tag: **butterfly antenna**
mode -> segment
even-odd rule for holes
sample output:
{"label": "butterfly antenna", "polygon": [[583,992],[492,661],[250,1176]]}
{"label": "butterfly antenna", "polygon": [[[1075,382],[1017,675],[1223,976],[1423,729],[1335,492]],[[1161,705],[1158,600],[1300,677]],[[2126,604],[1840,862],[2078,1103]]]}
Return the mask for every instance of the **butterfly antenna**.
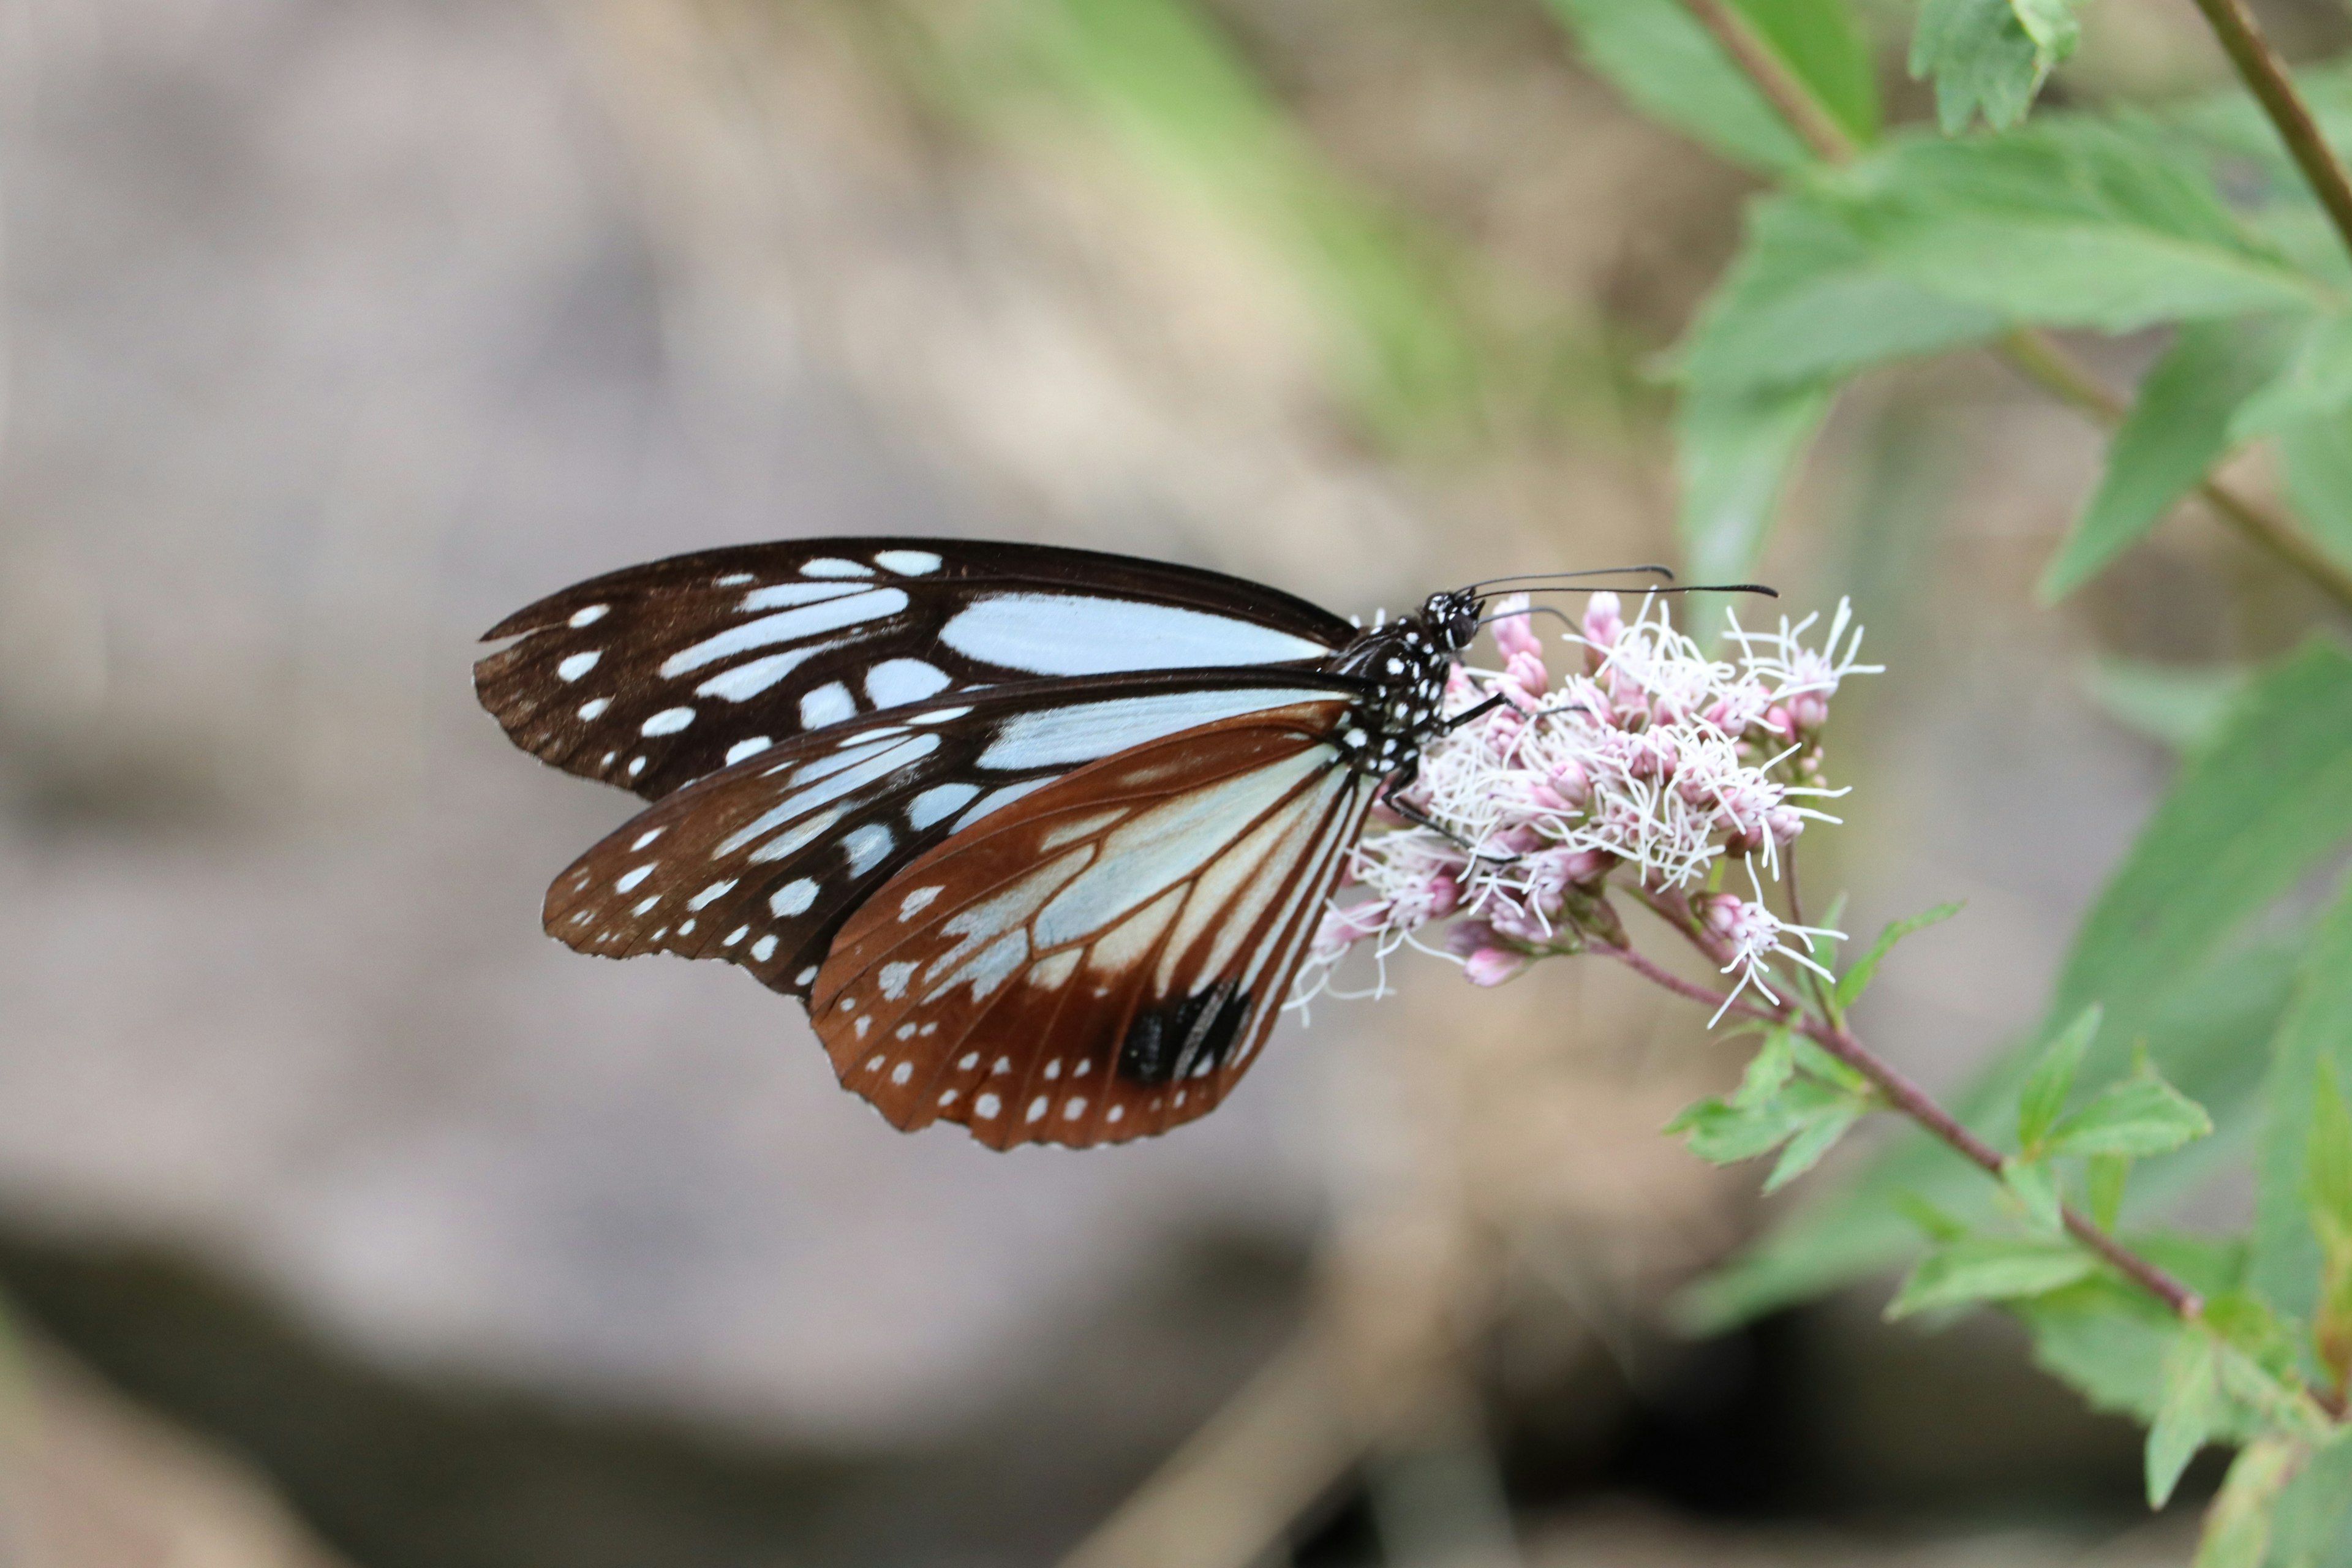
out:
{"label": "butterfly antenna", "polygon": [[[1713,584],[1680,584],[1671,586],[1644,586],[1629,591],[1646,595],[1653,595],[1713,593],[1734,593],[1749,594],[1776,598],[1780,596],[1776,589],[1767,584],[1749,583]],[[1520,591],[1529,593],[1558,592],[1590,592],[1593,590],[1564,587],[1557,588],[1540,587]]]}
{"label": "butterfly antenna", "polygon": [[1539,573],[1511,575],[1479,581],[1466,585],[1459,592],[1475,593],[1502,584],[1640,574],[1655,574],[1671,581],[1675,575],[1670,568],[1661,564],[1646,563],[1574,571]]}
{"label": "butterfly antenna", "polygon": [[1571,629],[1576,629],[1577,623],[1563,612],[1553,606],[1530,605],[1519,610],[1496,613],[1481,617],[1477,624],[1483,627],[1503,619],[1522,617],[1540,615],[1552,616]]}

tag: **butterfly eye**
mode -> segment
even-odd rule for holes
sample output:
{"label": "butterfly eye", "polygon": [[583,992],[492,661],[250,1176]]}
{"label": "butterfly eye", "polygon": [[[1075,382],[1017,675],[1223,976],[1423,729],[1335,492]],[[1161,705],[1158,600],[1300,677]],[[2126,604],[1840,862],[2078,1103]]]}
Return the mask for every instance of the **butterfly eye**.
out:
{"label": "butterfly eye", "polygon": [[1454,615],[1448,625],[1448,635],[1454,647],[1460,649],[1474,640],[1479,626],[1479,621],[1475,609],[1465,607]]}

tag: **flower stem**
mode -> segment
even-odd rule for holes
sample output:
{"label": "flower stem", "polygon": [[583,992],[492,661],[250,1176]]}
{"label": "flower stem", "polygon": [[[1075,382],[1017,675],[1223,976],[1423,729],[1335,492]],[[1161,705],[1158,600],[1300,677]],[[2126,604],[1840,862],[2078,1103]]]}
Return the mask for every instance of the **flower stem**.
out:
{"label": "flower stem", "polygon": [[[1663,988],[1697,1003],[1756,1021],[1795,1029],[1867,1079],[1889,1105],[1998,1180],[2001,1173],[2004,1157],[1945,1110],[1925,1089],[1865,1047],[1847,1029],[1809,1016],[1786,1005],[1775,1007],[1727,999],[1722,993],[1676,976],[1633,950],[1595,942],[1588,950],[1616,960]],[[2203,1313],[2202,1297],[2176,1277],[2126,1247],[2118,1239],[2071,1206],[2061,1207],[2064,1226],[2078,1241],[2163,1302],[2183,1321],[2194,1321]]]}
{"label": "flower stem", "polygon": [[2280,56],[2273,48],[2242,0],[2195,0],[2230,59],[2270,120],[2348,247],[2352,247],[2352,178],[2326,140]]}

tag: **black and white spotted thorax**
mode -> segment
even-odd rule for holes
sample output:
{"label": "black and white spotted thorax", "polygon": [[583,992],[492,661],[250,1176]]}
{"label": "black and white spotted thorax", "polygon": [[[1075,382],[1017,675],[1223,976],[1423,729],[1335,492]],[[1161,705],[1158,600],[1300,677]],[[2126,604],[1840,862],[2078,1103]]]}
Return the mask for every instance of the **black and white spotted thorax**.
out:
{"label": "black and white spotted thorax", "polygon": [[1421,609],[1366,629],[1342,652],[1335,666],[1338,672],[1370,682],[1370,688],[1351,707],[1335,737],[1348,767],[1382,778],[1416,767],[1423,743],[1445,725],[1443,703],[1449,671],[1456,655],[1473,640],[1478,628],[1479,600],[1465,593],[1443,593],[1431,596]]}

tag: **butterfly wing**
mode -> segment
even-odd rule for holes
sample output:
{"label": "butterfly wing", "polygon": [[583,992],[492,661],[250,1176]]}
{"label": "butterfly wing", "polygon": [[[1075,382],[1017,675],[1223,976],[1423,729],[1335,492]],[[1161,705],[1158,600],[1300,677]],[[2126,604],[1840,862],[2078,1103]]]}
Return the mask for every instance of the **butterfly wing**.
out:
{"label": "butterfly wing", "polygon": [[946,838],[1077,768],[1137,745],[1265,710],[1346,704],[1349,688],[1331,679],[1299,673],[1276,685],[1245,672],[1198,671],[1046,682],[933,700],[789,740],[667,795],[577,859],[550,888],[542,917],[549,932],[581,952],[618,958],[656,952],[737,963],[779,991],[806,996],[836,928],[870,893]]}
{"label": "butterfly wing", "polygon": [[1377,784],[1346,766],[1328,737],[1347,708],[1343,699],[1318,699],[1219,721],[1139,745],[1066,775],[918,858],[848,919],[834,940],[811,996],[811,1015],[842,1079],[905,1131],[941,1120],[962,1122],[982,1142],[1000,1148],[1034,1141],[1084,1146],[1155,1133],[1211,1110],[1239,1079],[1274,1024],[1321,910],[1360,830]]}
{"label": "butterfly wing", "polygon": [[496,626],[484,639],[519,638],[476,665],[477,695],[517,744],[551,764],[655,799],[802,733],[968,688],[1146,670],[1318,664],[1355,634],[1349,624],[1288,595],[1223,574],[1096,552],[999,543],[910,539],[835,539],[781,542],[697,552],[598,576],[536,603]]}

